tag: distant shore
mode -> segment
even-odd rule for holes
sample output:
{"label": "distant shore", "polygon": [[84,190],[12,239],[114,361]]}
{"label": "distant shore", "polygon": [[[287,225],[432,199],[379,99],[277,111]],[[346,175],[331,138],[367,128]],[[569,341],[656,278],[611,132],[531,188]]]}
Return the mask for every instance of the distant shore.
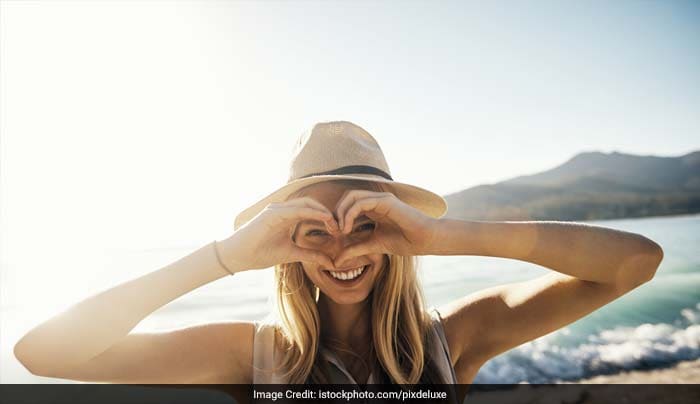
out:
{"label": "distant shore", "polygon": [[645,370],[633,370],[610,375],[603,375],[571,382],[564,382],[554,385],[537,385],[523,384],[499,391],[473,391],[466,401],[472,404],[487,404],[500,403],[504,404],[543,403],[562,404],[566,403],[587,404],[601,403],[670,404],[694,404],[700,402],[700,359],[676,363],[670,367]]}
{"label": "distant shore", "polygon": [[629,216],[614,218],[597,219],[583,220],[579,220],[582,222],[594,222],[617,221],[626,220],[643,219],[666,218],[676,218],[698,216],[700,215],[700,212],[689,212],[687,213],[676,213],[655,215],[641,216]]}
{"label": "distant shore", "polygon": [[700,359],[696,359],[677,363],[669,367],[645,370],[634,370],[608,375],[601,375],[576,381],[577,384],[700,384]]}

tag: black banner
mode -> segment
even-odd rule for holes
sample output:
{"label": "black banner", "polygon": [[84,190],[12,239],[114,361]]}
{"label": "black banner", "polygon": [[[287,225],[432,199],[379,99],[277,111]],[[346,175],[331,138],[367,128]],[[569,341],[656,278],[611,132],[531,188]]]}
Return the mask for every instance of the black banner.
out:
{"label": "black banner", "polygon": [[0,404],[93,404],[134,403],[142,404],[259,403],[273,404],[288,403],[398,403],[407,404],[430,403],[499,403],[557,403],[578,404],[601,403],[629,403],[633,404],[654,403],[695,404],[700,403],[700,385],[696,384],[528,384],[509,385],[505,384],[491,385],[480,384],[466,385],[422,385],[418,386],[382,385],[356,386],[352,385],[159,385],[74,384],[1,384],[0,389]]}

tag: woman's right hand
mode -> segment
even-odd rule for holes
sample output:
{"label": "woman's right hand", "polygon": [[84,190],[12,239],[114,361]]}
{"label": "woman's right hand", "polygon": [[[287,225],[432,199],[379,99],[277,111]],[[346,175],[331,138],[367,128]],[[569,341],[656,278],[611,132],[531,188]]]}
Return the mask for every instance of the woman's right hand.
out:
{"label": "woman's right hand", "polygon": [[304,220],[313,220],[324,222],[329,232],[335,234],[340,231],[337,223],[331,212],[319,202],[309,197],[302,197],[279,203],[274,203],[269,205],[227,239],[218,243],[220,256],[228,268],[236,272],[254,269],[261,269],[284,263],[304,261],[309,262],[315,262],[326,268],[335,268],[332,259],[318,250],[302,248],[296,245],[292,238],[294,229],[298,223]]}

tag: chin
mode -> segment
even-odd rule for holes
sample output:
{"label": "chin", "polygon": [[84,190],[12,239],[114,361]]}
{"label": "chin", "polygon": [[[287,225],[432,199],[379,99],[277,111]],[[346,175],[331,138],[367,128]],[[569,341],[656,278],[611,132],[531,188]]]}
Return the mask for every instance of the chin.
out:
{"label": "chin", "polygon": [[327,293],[322,290],[320,292],[324,294],[335,303],[341,305],[352,305],[365,302],[369,296],[369,292],[365,293]]}

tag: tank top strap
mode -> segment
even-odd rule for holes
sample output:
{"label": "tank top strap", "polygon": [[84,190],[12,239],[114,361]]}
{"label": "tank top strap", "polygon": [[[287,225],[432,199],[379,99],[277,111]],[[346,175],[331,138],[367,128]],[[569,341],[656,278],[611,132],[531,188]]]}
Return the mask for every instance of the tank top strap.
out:
{"label": "tank top strap", "polygon": [[277,345],[275,339],[275,326],[261,321],[255,321],[255,331],[253,351],[253,384],[284,384],[288,383],[280,376],[279,368],[282,358],[277,349]]}
{"label": "tank top strap", "polygon": [[437,308],[431,308],[430,313],[433,320],[433,327],[432,328],[434,335],[437,339],[438,343],[433,344],[431,353],[439,369],[443,379],[446,383],[455,384],[457,383],[457,379],[452,362],[447,341],[445,334],[441,316]]}

